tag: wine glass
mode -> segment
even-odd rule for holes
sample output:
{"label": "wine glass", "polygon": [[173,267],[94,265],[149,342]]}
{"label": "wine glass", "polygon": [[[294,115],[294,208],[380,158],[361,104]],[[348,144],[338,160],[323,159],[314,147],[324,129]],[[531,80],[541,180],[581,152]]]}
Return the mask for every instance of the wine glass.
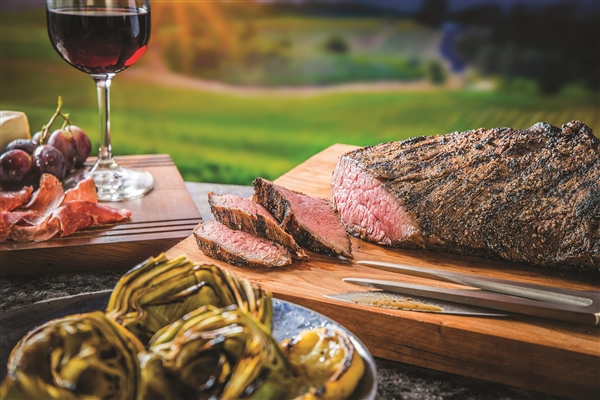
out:
{"label": "wine glass", "polygon": [[47,0],[47,26],[50,39],[56,51],[68,63],[78,69],[89,74],[94,80],[97,86],[100,120],[100,145],[97,163],[84,175],[93,177],[100,201],[118,201],[141,197],[154,187],[154,179],[148,171],[119,167],[113,156],[110,140],[110,87],[114,75],[137,62],[145,52],[150,35],[150,7],[149,0]]}

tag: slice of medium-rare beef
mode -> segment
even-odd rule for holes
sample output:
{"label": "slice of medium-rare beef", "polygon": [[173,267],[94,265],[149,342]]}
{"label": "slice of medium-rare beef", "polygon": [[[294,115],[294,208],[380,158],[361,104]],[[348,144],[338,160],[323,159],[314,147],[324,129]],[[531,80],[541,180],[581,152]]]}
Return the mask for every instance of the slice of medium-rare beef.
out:
{"label": "slice of medium-rare beef", "polygon": [[56,209],[52,214],[50,223],[55,224],[59,227],[59,232],[61,237],[68,236],[76,231],[91,226],[108,224],[123,221],[131,216],[131,211],[124,209],[118,209],[107,205],[81,200],[72,200]]}
{"label": "slice of medium-rare beef", "polygon": [[326,199],[314,197],[285,188],[262,178],[256,178],[253,183],[255,190],[254,201],[258,202],[276,218],[284,229],[292,235],[299,245],[315,252],[330,255],[340,255],[346,257],[352,257],[350,240],[339,217],[335,212],[331,203]]}
{"label": "slice of medium-rare beef", "polygon": [[64,190],[59,179],[50,174],[43,174],[40,179],[40,186],[33,194],[30,201],[23,207],[26,209],[35,213],[28,217],[22,219],[31,225],[37,225],[41,222],[46,219],[48,215],[62,203],[64,196]]}
{"label": "slice of medium-rare beef", "polygon": [[70,189],[65,192],[64,198],[61,204],[62,205],[70,201],[77,200],[87,201],[93,203],[98,203],[97,190],[94,182],[92,177],[88,177],[78,182],[75,187]]}
{"label": "slice of medium-rare beef", "polygon": [[238,266],[265,267],[277,267],[291,264],[292,260],[290,251],[286,248],[278,243],[240,230],[234,230],[222,224],[215,219],[211,219],[198,225],[194,228],[193,233],[199,247],[207,256],[224,261]]}
{"label": "slice of medium-rare beef", "polygon": [[280,227],[278,221],[261,205],[250,199],[228,194],[224,195],[208,192],[208,199],[212,213],[218,221],[232,229],[241,230],[276,242],[286,247],[294,252],[298,258],[305,259],[307,257],[303,250],[299,247],[294,238]]}
{"label": "slice of medium-rare beef", "polygon": [[0,211],[11,211],[25,204],[30,200],[33,190],[33,186],[27,186],[22,189],[17,191],[0,191]]}
{"label": "slice of medium-rare beef", "polygon": [[524,130],[506,128],[473,130],[434,137],[422,137],[358,149],[340,157],[333,173],[332,200],[349,232],[368,241],[400,247],[417,247],[468,254],[491,256],[548,267],[576,270],[600,270],[600,141],[587,126],[578,121],[572,121],[559,128],[540,123]]}

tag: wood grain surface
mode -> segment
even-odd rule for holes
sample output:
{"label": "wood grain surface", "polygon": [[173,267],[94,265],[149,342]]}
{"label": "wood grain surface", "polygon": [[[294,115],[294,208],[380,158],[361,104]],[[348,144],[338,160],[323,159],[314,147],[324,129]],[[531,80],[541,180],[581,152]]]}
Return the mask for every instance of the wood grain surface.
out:
{"label": "wood grain surface", "polygon": [[[500,318],[482,318],[424,313],[367,307],[326,299],[324,295],[365,289],[342,282],[342,278],[357,277],[399,280],[420,284],[446,286],[447,284],[375,270],[357,265],[352,261],[365,260],[378,260],[510,279],[559,287],[584,290],[600,291],[600,283],[590,281],[590,277],[536,268],[525,265],[436,252],[399,250],[368,243],[352,238],[354,260],[349,261],[310,253],[310,261],[297,261],[289,267],[266,269],[251,269],[237,267],[206,257],[199,249],[192,235],[166,252],[170,258],[183,254],[196,261],[216,264],[271,290],[276,297],[306,306],[339,322],[355,333],[367,346],[375,356],[556,395],[579,398],[600,398],[600,329],[524,316]],[[344,145],[334,145],[313,157],[276,180],[278,184],[312,195],[329,198],[331,175],[338,156],[355,147]]]}
{"label": "wood grain surface", "polygon": [[127,201],[102,203],[118,208],[124,208],[133,212],[130,220],[118,223],[86,228],[64,238],[56,237],[44,242],[17,243],[9,241],[0,244],[0,276],[73,271],[89,271],[107,269],[128,269],[152,255],[165,251],[190,235],[193,229],[201,220],[200,214],[182,179],[180,173],[168,154],[117,157],[117,161],[124,167],[144,169],[150,172],[155,180],[155,186],[145,197]]}

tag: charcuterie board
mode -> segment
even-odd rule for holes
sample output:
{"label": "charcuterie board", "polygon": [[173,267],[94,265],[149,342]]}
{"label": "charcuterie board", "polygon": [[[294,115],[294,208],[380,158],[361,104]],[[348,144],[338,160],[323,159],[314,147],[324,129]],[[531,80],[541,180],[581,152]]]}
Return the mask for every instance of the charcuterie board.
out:
{"label": "charcuterie board", "polygon": [[[445,285],[441,283],[430,283],[416,277],[403,277],[386,272],[373,270],[353,263],[359,260],[375,260],[463,272],[581,290],[600,290],[600,282],[590,276],[547,270],[520,264],[436,252],[393,249],[352,239],[354,259],[349,261],[313,254],[308,261],[295,261],[289,268],[253,269],[236,267],[204,256],[191,236],[167,251],[167,256],[174,257],[183,254],[196,261],[217,264],[253,281],[272,291],[276,297],[308,307],[325,315],[344,325],[358,336],[375,356],[439,370],[567,397],[597,398],[600,393],[600,329],[524,316],[497,318],[484,318],[435,314],[367,307],[326,299],[324,295],[365,289],[342,282],[342,278],[355,277],[402,280],[411,283]],[[280,185],[312,195],[329,198],[331,175],[338,157],[355,146],[335,145],[311,158],[275,181]]]}
{"label": "charcuterie board", "polygon": [[4,276],[28,274],[39,274],[51,272],[82,271],[89,271],[105,269],[128,269],[147,258],[149,254],[157,254],[170,248],[191,234],[193,227],[201,221],[201,216],[180,175],[170,156],[166,154],[117,157],[119,164],[127,167],[144,169],[150,172],[155,180],[155,185],[151,192],[144,197],[132,200],[107,204],[117,208],[124,208],[133,212],[130,220],[115,224],[90,227],[63,238],[55,237],[44,242],[17,243],[10,241],[0,242],[0,275]]}

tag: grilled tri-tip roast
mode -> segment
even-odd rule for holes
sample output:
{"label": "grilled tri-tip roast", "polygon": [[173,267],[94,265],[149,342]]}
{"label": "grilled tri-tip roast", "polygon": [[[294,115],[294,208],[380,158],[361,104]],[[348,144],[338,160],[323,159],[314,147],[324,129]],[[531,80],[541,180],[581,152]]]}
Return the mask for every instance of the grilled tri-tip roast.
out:
{"label": "grilled tri-tip roast", "polygon": [[521,130],[508,128],[480,129],[432,137],[421,137],[359,149],[340,156],[333,174],[332,200],[349,233],[365,240],[386,245],[409,248],[423,248],[460,253],[495,257],[542,266],[574,270],[600,270],[600,141],[584,123],[573,120],[559,128],[543,123]]}
{"label": "grilled tri-tip roast", "polygon": [[207,256],[240,266],[259,267],[277,267],[287,265],[292,263],[291,253],[284,247],[278,243],[243,231],[231,229],[214,219],[210,219],[197,225],[193,230],[193,234],[199,247]]}
{"label": "grilled tri-tip roast", "polygon": [[346,257],[352,257],[350,240],[339,217],[335,212],[331,203],[323,198],[314,197],[288,189],[262,178],[256,178],[253,183],[255,189],[254,200],[266,208],[280,223],[285,230],[292,235],[299,245],[315,252],[333,256],[338,255]]}
{"label": "grilled tri-tip roast", "polygon": [[284,246],[294,252],[297,258],[302,259],[308,258],[304,251],[298,245],[292,236],[286,232],[280,227],[278,222],[263,206],[255,202],[251,199],[229,194],[219,194],[212,192],[208,192],[208,200],[211,208],[211,212],[218,221],[232,229],[244,231],[276,242]]}

